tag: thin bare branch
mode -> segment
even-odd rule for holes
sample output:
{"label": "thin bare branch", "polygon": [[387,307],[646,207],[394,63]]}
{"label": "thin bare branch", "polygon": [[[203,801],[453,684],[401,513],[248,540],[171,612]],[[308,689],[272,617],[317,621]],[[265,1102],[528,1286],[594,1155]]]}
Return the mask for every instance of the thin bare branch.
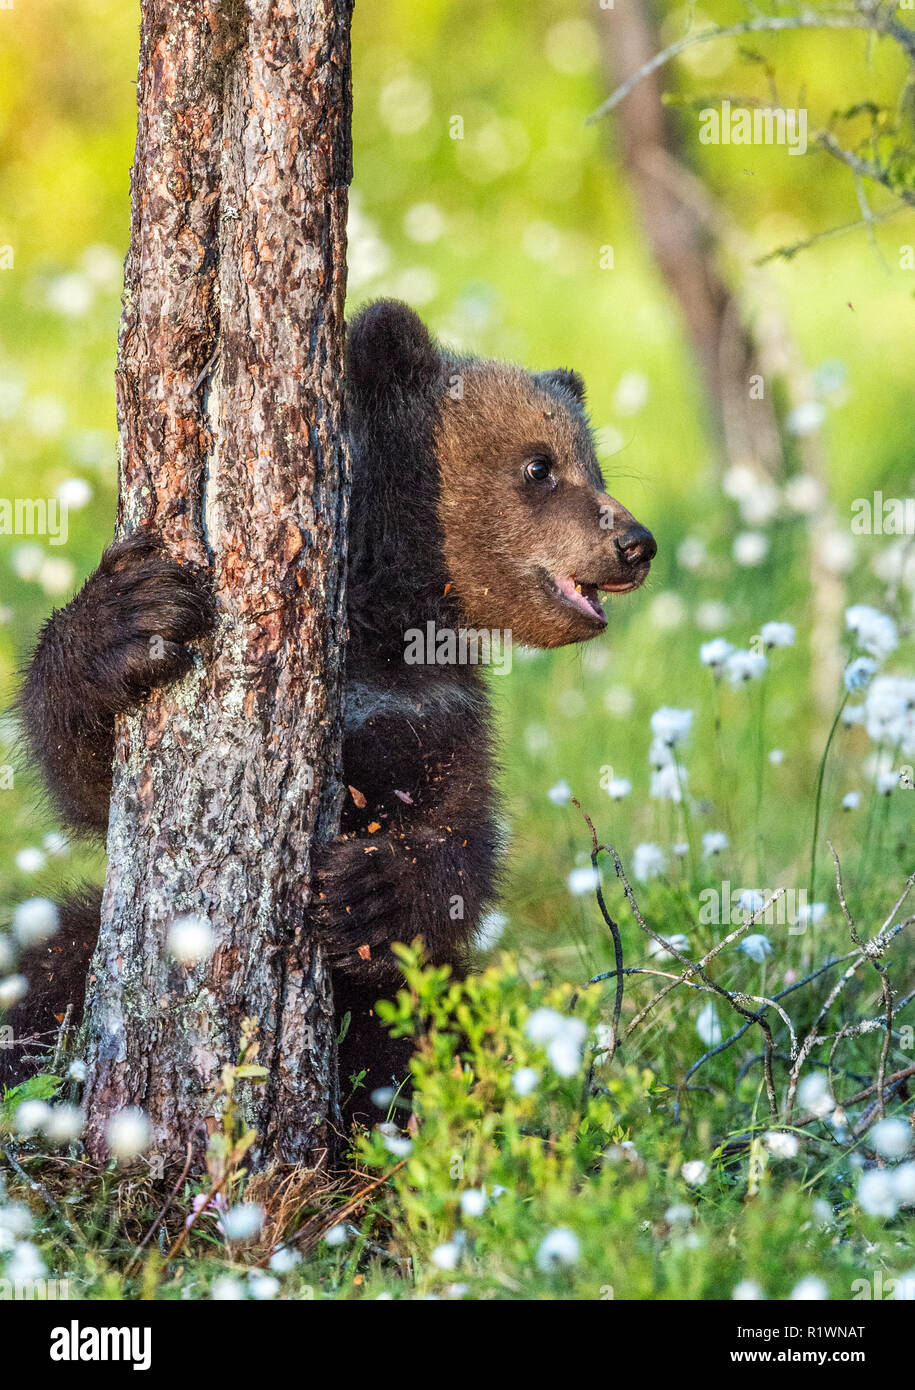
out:
{"label": "thin bare branch", "polygon": [[818,13],[807,9],[796,15],[761,16],[729,26],[714,26],[683,38],[668,46],[639,68],[606,99],[586,120],[589,125],[612,111],[640,82],[686,50],[709,41],[746,35],[808,29],[864,30],[890,37],[902,47],[911,59],[915,59],[915,32],[893,19],[889,13],[873,9]]}

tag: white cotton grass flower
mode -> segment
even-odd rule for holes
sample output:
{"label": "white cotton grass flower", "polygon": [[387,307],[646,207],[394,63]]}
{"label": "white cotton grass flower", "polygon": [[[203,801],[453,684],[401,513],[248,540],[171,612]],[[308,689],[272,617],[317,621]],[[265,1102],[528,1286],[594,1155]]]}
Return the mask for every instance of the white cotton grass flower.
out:
{"label": "white cotton grass flower", "polygon": [[727,659],[735,649],[732,643],[722,637],[717,637],[700,645],[699,652],[701,663],[711,668],[715,674],[719,675]]}
{"label": "white cotton grass flower", "polygon": [[47,858],[43,850],[36,847],[26,847],[17,852],[15,859],[16,866],[23,874],[33,874],[41,871],[46,866]]}
{"label": "white cotton grass flower", "polygon": [[685,1182],[692,1187],[702,1186],[707,1181],[710,1174],[709,1166],[705,1161],[697,1159],[684,1162],[681,1166],[680,1172]]}
{"label": "white cotton grass flower", "polygon": [[703,631],[710,632],[728,625],[731,620],[731,612],[727,605],[719,600],[711,599],[699,603],[695,609],[694,618],[697,627]]}
{"label": "white cotton grass flower", "polygon": [[860,805],[861,797],[860,792],[854,790],[845,794],[842,801],[842,806],[843,810],[850,811],[857,809]]}
{"label": "white cotton grass flower", "polygon": [[899,784],[899,774],[894,770],[888,770],[890,771],[878,773],[875,782],[876,790],[879,795],[889,796],[895,791]]}
{"label": "white cotton grass flower", "polygon": [[566,1017],[556,1009],[548,1009],[545,1005],[538,1009],[534,1009],[524,1025],[524,1036],[539,1047],[553,1040],[562,1030],[566,1023]]}
{"label": "white cotton grass flower", "polygon": [[566,1022],[565,1016],[550,1007],[542,1006],[533,1011],[529,1016],[524,1025],[524,1032],[527,1038],[536,1045],[544,1045],[550,1041],[559,1034]]}
{"label": "white cotton grass flower", "polygon": [[148,1149],[151,1139],[151,1126],[149,1120],[141,1109],[134,1107],[128,1107],[114,1115],[108,1123],[107,1132],[108,1147],[112,1156],[120,1161],[127,1162],[137,1157]]}
{"label": "white cotton grass flower", "polygon": [[648,760],[650,767],[656,771],[676,767],[673,751],[670,746],[655,737],[650,744],[648,756]]}
{"label": "white cotton grass flower", "polygon": [[12,1286],[42,1279],[47,1275],[47,1269],[38,1249],[32,1242],[24,1241],[17,1243],[6,1263],[5,1280]]}
{"label": "white cotton grass flower", "polygon": [[412,1140],[398,1133],[383,1133],[382,1137],[384,1146],[389,1154],[398,1159],[407,1157],[412,1153],[413,1145]]}
{"label": "white cotton grass flower", "polygon": [[776,748],[769,750],[768,756],[768,760],[772,766],[780,766],[784,763],[785,757],[784,750]]}
{"label": "white cotton grass flower", "polygon": [[212,956],[216,943],[216,938],[209,920],[204,916],[197,914],[186,914],[174,920],[169,927],[167,937],[167,948],[171,956],[181,964],[191,966],[201,963]]}
{"label": "white cotton grass flower", "polygon": [[615,685],[609,687],[603,696],[603,708],[614,717],[623,718],[631,714],[635,703],[633,692],[625,686]]}
{"label": "white cotton grass flower", "polygon": [[825,902],[818,901],[811,904],[805,903],[800,905],[797,910],[796,919],[797,924],[803,926],[816,925],[826,917],[828,906]]}
{"label": "white cotton grass flower", "polygon": [[586,1024],[581,1020],[576,1018],[564,1019],[564,1025],[558,1034],[547,1043],[546,1050],[548,1059],[559,1076],[568,1079],[576,1075],[580,1071],[583,1060],[583,1049],[587,1033]]}
{"label": "white cotton grass flower", "polygon": [[652,714],[650,721],[652,735],[663,744],[670,748],[680,745],[686,741],[691,731],[694,715],[693,710],[661,707]]}
{"label": "white cotton grass flower", "polygon": [[789,413],[786,418],[786,426],[790,433],[800,437],[804,437],[814,434],[822,425],[826,417],[826,407],[820,402],[814,399],[797,404]]}
{"label": "white cotton grass flower", "polygon": [[667,869],[667,858],[660,846],[653,842],[641,842],[633,849],[632,864],[633,877],[640,882],[646,882],[659,876]]}
{"label": "white cotton grass flower", "polygon": [[732,686],[738,687],[750,681],[760,679],[768,669],[768,662],[765,656],[760,653],[747,650],[736,650],[727,658],[724,668],[725,675]]}
{"label": "white cotton grass flower", "polygon": [[743,939],[738,948],[756,963],[761,964],[773,953],[773,946],[768,937],[763,934],[751,934]]}
{"label": "white cotton grass flower", "polygon": [[760,631],[760,638],[767,649],[792,647],[795,643],[796,637],[796,629],[791,623],[778,621],[771,621],[764,624]]}
{"label": "white cotton grass flower", "polygon": [[[743,889],[738,896],[737,903],[738,907],[750,916],[755,913],[761,911],[765,904],[765,896],[759,889]],[[753,938],[745,938],[749,940]]]}
{"label": "white cotton grass flower", "polygon": [[70,1064],[67,1071],[67,1079],[80,1083],[85,1082],[88,1070],[85,1062],[81,1059],[74,1059]]}
{"label": "white cotton grass flower", "polygon": [[901,1159],[909,1152],[912,1142],[912,1129],[907,1122],[899,1118],[887,1118],[876,1123],[870,1130],[870,1139],[877,1152],[886,1159]]}
{"label": "white cotton grass flower", "polygon": [[564,779],[549,789],[547,794],[550,801],[554,804],[560,806],[568,804],[571,798],[572,792],[567,781]]}
{"label": "white cotton grass flower", "polygon": [[769,552],[770,545],[767,535],[757,531],[746,531],[738,534],[734,541],[732,552],[735,562],[742,567],[748,568],[760,565],[766,558]]}
{"label": "white cotton grass flower", "polygon": [[600,884],[600,875],[597,868],[591,865],[574,868],[570,872],[567,879],[567,886],[570,893],[574,896],[580,896],[594,891]]}
{"label": "white cotton grass flower", "polygon": [[478,950],[487,951],[494,949],[502,939],[509,920],[505,913],[492,909],[483,914],[477,926],[475,937],[475,943]]}
{"label": "white cotton grass flower", "polygon": [[291,1272],[302,1260],[301,1254],[290,1246],[280,1246],[272,1254],[269,1261],[269,1267],[274,1273],[283,1274]]}
{"label": "white cotton grass flower", "polygon": [[236,1242],[253,1240],[260,1232],[263,1226],[265,1215],[264,1207],[257,1203],[243,1202],[230,1207],[221,1218],[222,1228],[227,1239]]}
{"label": "white cotton grass flower", "polygon": [[634,1142],[630,1140],[624,1140],[619,1143],[609,1145],[602,1153],[602,1158],[608,1163],[637,1162],[640,1156]]}
{"label": "white cotton grass flower", "polygon": [[232,1276],[224,1275],[214,1280],[210,1290],[210,1297],[212,1301],[243,1301],[246,1295],[244,1285],[241,1280]]}
{"label": "white cotton grass flower", "polygon": [[80,271],[73,270],[63,272],[53,277],[48,283],[44,297],[46,308],[66,318],[77,319],[85,317],[92,308],[95,295],[94,287],[88,277]]}
{"label": "white cotton grass flower", "polygon": [[672,848],[672,852],[676,858],[682,859],[689,855],[690,851],[690,846],[688,842],[682,841],[678,841],[673,844]]}
{"label": "white cotton grass flower", "polygon": [[702,835],[703,857],[707,858],[715,856],[729,848],[730,842],[727,834],[722,831],[715,830],[706,832]]}
{"label": "white cotton grass flower", "polygon": [[56,493],[57,499],[66,510],[81,510],[91,501],[93,494],[92,486],[86,479],[74,476],[63,481],[58,487]]}
{"label": "white cotton grass flower", "polygon": [[794,1287],[789,1297],[791,1301],[828,1301],[829,1297],[828,1289],[824,1281],[815,1275],[808,1275],[801,1279]]}
{"label": "white cotton grass flower", "polygon": [[653,939],[649,941],[648,952],[650,957],[659,963],[675,958],[673,952],[678,951],[682,954],[688,954],[690,950],[689,938],[685,934],[679,933],[668,935],[663,939],[666,944]]}
{"label": "white cotton grass flower", "polygon": [[628,779],[622,778],[613,778],[608,781],[605,789],[611,800],[621,800],[630,795],[632,791],[632,784]]}
{"label": "white cotton grass flower", "polygon": [[757,1281],[749,1278],[740,1281],[735,1286],[731,1296],[733,1301],[757,1301],[764,1300],[765,1295],[761,1286]]}
{"label": "white cotton grass flower", "polygon": [[648,611],[648,617],[652,626],[662,631],[669,631],[680,627],[686,619],[686,607],[680,595],[672,591],[668,591],[658,594],[650,603]]}
{"label": "white cotton grass flower", "polygon": [[829,1228],[833,1226],[835,1222],[835,1213],[829,1202],[821,1198],[817,1198],[813,1203],[812,1211],[814,1220],[818,1228]]}
{"label": "white cotton grass flower", "polygon": [[11,1009],[27,995],[29,986],[26,977],[20,974],[13,974],[0,979],[0,1011]]}
{"label": "white cotton grass flower", "polygon": [[651,797],[656,800],[669,801],[675,804],[681,803],[688,784],[688,773],[686,769],[678,767],[675,763],[671,762],[656,769],[651,775],[649,792]]}
{"label": "white cotton grass flower", "polygon": [[[34,1220],[27,1206],[20,1202],[5,1202],[0,1207],[0,1232],[5,1237],[9,1237],[9,1244],[24,1237],[32,1231],[34,1224]],[[10,1248],[8,1243],[5,1248]],[[0,1249],[5,1247],[0,1244]]]}
{"label": "white cotton grass flower", "polygon": [[715,1047],[722,1041],[723,1035],[720,1021],[714,1004],[710,1000],[702,1009],[696,1021],[696,1031],[701,1041],[708,1047]]}
{"label": "white cotton grass flower", "polygon": [[52,596],[58,596],[68,593],[73,587],[75,580],[75,568],[70,560],[60,557],[49,557],[43,562],[39,576],[39,582],[46,593]]}
{"label": "white cotton grass flower", "polygon": [[726,495],[737,503],[742,519],[750,525],[763,525],[772,520],[778,513],[781,501],[779,490],[771,481],[758,472],[745,465],[738,464],[728,469],[722,480],[722,488]]}
{"label": "white cotton grass flower", "polygon": [[70,853],[71,846],[70,841],[66,835],[58,831],[51,831],[44,837],[43,846],[47,853],[53,857],[64,857]]}
{"label": "white cotton grass flower", "polygon": [[51,1108],[45,1101],[38,1099],[25,1099],[17,1106],[13,1118],[13,1130],[20,1137],[30,1137],[43,1130],[51,1117]]}
{"label": "white cotton grass flower", "polygon": [[764,1136],[764,1142],[767,1149],[774,1157],[789,1159],[796,1157],[799,1151],[799,1142],[795,1135],[781,1131],[769,1131]]}
{"label": "white cotton grass flower", "polygon": [[532,1093],[540,1082],[540,1074],[536,1069],[529,1067],[521,1067],[514,1072],[512,1078],[512,1088],[519,1097],[524,1097]]}
{"label": "white cotton grass flower", "polygon": [[534,1011],[527,1020],[524,1027],[525,1034],[531,1042],[545,1048],[548,1059],[556,1072],[565,1079],[574,1076],[581,1068],[583,1048],[587,1032],[586,1026],[582,1020],[568,1017],[548,1007],[541,1007]]}
{"label": "white cotton grass flower", "polygon": [[854,693],[866,689],[878,669],[877,663],[870,657],[861,656],[854,659],[846,667],[843,674],[844,683],[849,693]]}
{"label": "white cotton grass flower", "polygon": [[908,1161],[899,1165],[892,1170],[897,1199],[901,1207],[910,1207],[915,1206],[915,1162]]}
{"label": "white cotton grass flower", "polygon": [[820,537],[816,551],[820,564],[832,574],[847,574],[855,565],[855,542],[853,537],[838,527],[827,527],[825,533]]}
{"label": "white cotton grass flower", "polygon": [[69,1103],[60,1103],[51,1107],[50,1113],[43,1127],[46,1138],[51,1144],[65,1145],[76,1141],[81,1135],[84,1125],[84,1116],[78,1107]]}
{"label": "white cotton grass flower", "polygon": [[915,748],[915,678],[891,676],[881,676],[875,679],[868,690],[864,705],[867,733],[874,742],[900,746],[904,749]]}
{"label": "white cotton grass flower", "polygon": [[572,1230],[567,1227],[558,1227],[547,1234],[541,1242],[536,1255],[536,1265],[541,1272],[549,1273],[574,1266],[580,1258],[580,1242]]}
{"label": "white cotton grass flower", "polygon": [[60,918],[58,906],[49,898],[35,897],[26,900],[18,904],[13,913],[12,922],[12,933],[20,947],[24,949],[44,943],[53,937],[59,929]]}
{"label": "white cotton grass flower", "polygon": [[448,1271],[453,1270],[458,1266],[461,1255],[461,1247],[457,1242],[451,1241],[440,1244],[433,1249],[430,1257],[432,1262],[437,1268]]}
{"label": "white cotton grass flower", "polygon": [[259,1270],[250,1270],[247,1279],[248,1291],[251,1298],[257,1301],[268,1301],[274,1298],[280,1292],[281,1284],[275,1277]]}
{"label": "white cotton grass flower", "polygon": [[473,1220],[482,1216],[488,1204],[485,1189],[467,1189],[461,1194],[460,1203],[462,1215]]}
{"label": "white cotton grass flower", "polygon": [[345,1223],[341,1222],[329,1228],[325,1233],[323,1238],[326,1245],[331,1248],[339,1248],[343,1246],[348,1242],[349,1234]]}
{"label": "white cotton grass flower", "polygon": [[28,582],[37,581],[42,565],[45,559],[45,553],[41,546],[33,543],[17,546],[13,552],[11,562],[14,573],[21,579]]}
{"label": "white cotton grass flower", "polygon": [[691,535],[684,538],[677,547],[676,554],[677,561],[680,566],[690,571],[695,571],[701,568],[707,558],[708,553],[705,541],[700,537]]}
{"label": "white cotton grass flower", "polygon": [[599,1023],[595,1029],[595,1039],[598,1049],[595,1054],[595,1060],[600,1063],[606,1062],[609,1058],[609,1054],[614,1038],[612,1026],[605,1023]]}
{"label": "white cotton grass flower", "polygon": [[858,1204],[867,1215],[887,1220],[893,1220],[898,1213],[899,1201],[893,1170],[876,1168],[863,1171],[859,1177],[857,1193]]}
{"label": "white cotton grass flower", "polygon": [[891,617],[868,605],[858,604],[850,607],[845,611],[846,629],[854,633],[859,647],[879,662],[884,661],[898,646],[899,639],[897,626]]}

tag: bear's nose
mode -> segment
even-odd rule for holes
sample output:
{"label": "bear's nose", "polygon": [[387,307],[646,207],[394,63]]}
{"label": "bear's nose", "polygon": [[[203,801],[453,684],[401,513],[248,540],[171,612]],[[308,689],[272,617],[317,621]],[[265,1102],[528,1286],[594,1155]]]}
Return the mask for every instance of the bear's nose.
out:
{"label": "bear's nose", "polygon": [[657,545],[652,533],[636,522],[622,535],[615,538],[615,545],[622,561],[629,565],[637,565],[649,563],[656,555]]}

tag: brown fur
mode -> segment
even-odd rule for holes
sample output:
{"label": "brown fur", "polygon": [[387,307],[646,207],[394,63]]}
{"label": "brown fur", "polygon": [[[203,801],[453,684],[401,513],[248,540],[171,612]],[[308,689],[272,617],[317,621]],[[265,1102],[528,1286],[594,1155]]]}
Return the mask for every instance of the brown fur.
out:
{"label": "brown fur", "polygon": [[[546,648],[589,639],[603,630],[602,616],[569,593],[571,584],[634,588],[646,577],[655,542],[604,489],[582,402],[582,380],[567,369],[541,373],[442,353],[416,315],[404,305],[380,301],[360,313],[349,331],[346,408],[355,471],[349,531],[347,668],[344,781],[358,793],[347,799],[339,838],[315,849],[314,893],[308,915],[332,963],[338,1021],[349,1026],[341,1051],[342,1077],[366,1070],[365,1090],[404,1078],[410,1048],[377,1028],[373,1004],[400,983],[392,943],[421,937],[430,961],[466,971],[477,925],[496,884],[499,841],[492,784],[493,758],[485,684],[476,666],[405,662],[405,634],[412,629],[497,629],[515,641]],[[204,579],[163,556],[153,536],[143,533],[111,546],[79,595],[46,624],[27,674],[20,705],[30,745],[64,818],[84,828],[104,829],[107,819],[115,715],[188,668],[192,642],[211,627],[213,607]],[[81,1009],[85,971],[97,931],[97,898],[65,916],[66,963],[53,943],[24,964],[35,986],[14,1020],[23,1034],[46,1030],[68,1001]],[[159,664],[149,657],[152,632],[166,639]],[[547,480],[530,479],[531,463],[549,460]],[[0,1067],[15,1076],[17,1059],[7,1050]],[[368,1119],[372,1112],[357,1098],[349,1112]]]}

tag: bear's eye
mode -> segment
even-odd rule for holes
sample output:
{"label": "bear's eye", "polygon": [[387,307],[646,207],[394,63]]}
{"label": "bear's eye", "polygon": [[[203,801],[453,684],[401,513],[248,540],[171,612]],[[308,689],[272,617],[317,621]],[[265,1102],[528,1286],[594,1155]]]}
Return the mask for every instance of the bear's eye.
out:
{"label": "bear's eye", "polygon": [[543,457],[536,457],[526,464],[524,470],[524,476],[527,481],[540,483],[545,481],[551,476],[552,466],[550,459]]}

